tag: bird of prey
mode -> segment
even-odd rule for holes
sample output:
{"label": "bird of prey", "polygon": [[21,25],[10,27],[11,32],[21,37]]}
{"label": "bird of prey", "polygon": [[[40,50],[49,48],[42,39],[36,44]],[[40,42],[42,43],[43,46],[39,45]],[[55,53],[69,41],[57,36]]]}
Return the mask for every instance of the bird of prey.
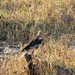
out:
{"label": "bird of prey", "polygon": [[35,49],[39,49],[37,48],[41,45],[44,45],[43,34],[41,31],[39,31],[34,39],[24,48],[23,49],[21,52],[21,53],[24,52],[24,54],[20,57],[23,57],[29,50],[34,48]]}

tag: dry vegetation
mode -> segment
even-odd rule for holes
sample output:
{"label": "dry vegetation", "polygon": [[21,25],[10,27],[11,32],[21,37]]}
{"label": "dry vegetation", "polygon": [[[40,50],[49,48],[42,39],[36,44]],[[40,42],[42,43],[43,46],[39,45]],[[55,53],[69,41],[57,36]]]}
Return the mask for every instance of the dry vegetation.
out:
{"label": "dry vegetation", "polygon": [[[43,48],[40,48],[36,51],[35,52],[33,56],[33,61],[36,66],[35,67],[35,72],[40,74],[41,75],[75,75],[75,52],[71,50],[70,49],[69,47],[73,45],[75,45],[75,0],[36,0],[38,1],[34,0],[0,0],[0,40],[3,40],[8,42],[6,43],[13,44],[15,41],[18,45],[19,42],[26,43],[28,43],[36,34],[38,30],[39,30],[43,31],[45,40],[45,44]],[[23,58],[21,59],[20,60],[16,54],[16,60],[11,57],[13,56],[10,56],[10,60],[6,60],[6,59],[2,62],[0,62],[3,66],[2,66],[0,71],[0,75],[25,75],[29,74],[29,69],[28,69],[26,60]],[[36,53],[41,57],[35,57]],[[37,75],[36,73],[35,75]]]}
{"label": "dry vegetation", "polygon": [[[54,40],[52,40],[48,41],[52,43],[45,43],[44,47],[40,48],[39,46],[39,49],[35,51],[33,55],[32,56],[33,61],[34,65],[33,64],[34,72],[35,74],[33,75],[75,75],[75,52],[70,50],[71,49],[67,48],[61,43],[60,42],[56,43],[55,42]],[[28,63],[27,63],[25,58],[21,58],[21,60],[16,54],[16,58],[15,56],[16,59],[13,59],[13,58],[11,55],[9,60],[4,60],[2,64],[2,66],[0,72],[1,75],[14,75],[12,74],[17,75],[30,75],[30,72],[28,67]]]}

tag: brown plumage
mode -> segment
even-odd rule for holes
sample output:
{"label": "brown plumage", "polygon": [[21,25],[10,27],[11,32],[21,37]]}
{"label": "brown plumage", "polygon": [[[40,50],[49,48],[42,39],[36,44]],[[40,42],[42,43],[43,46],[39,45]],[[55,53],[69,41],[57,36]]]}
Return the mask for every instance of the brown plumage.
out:
{"label": "brown plumage", "polygon": [[23,49],[21,52],[22,52],[26,51],[25,52],[23,56],[31,49],[36,48],[34,49],[38,49],[38,48],[41,44],[44,45],[43,34],[41,31],[39,31],[35,38],[28,44],[30,45],[28,45],[24,48]]}

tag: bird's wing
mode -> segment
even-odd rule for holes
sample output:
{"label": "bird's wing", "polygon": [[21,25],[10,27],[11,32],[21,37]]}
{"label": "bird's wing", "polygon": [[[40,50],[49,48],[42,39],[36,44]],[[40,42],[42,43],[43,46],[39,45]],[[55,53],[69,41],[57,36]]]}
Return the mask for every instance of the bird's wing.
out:
{"label": "bird's wing", "polygon": [[23,49],[21,52],[25,51],[26,49],[26,51],[39,45],[40,44],[42,44],[40,43],[44,40],[43,39],[38,37],[37,35],[30,43],[29,45],[28,45],[24,48]]}
{"label": "bird's wing", "polygon": [[31,43],[33,43],[33,40],[32,40],[29,45],[28,45],[24,48],[23,49],[21,52],[26,51],[24,50],[29,50],[30,48]]}
{"label": "bird's wing", "polygon": [[30,48],[32,47],[36,47],[34,46],[37,45],[42,44],[40,43],[44,40],[38,36],[36,36],[32,41],[30,44]]}

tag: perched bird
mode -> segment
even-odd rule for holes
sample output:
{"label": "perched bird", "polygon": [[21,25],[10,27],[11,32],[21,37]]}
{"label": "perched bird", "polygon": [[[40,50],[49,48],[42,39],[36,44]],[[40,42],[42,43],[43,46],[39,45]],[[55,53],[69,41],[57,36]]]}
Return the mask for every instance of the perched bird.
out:
{"label": "perched bird", "polygon": [[43,34],[41,31],[39,31],[35,38],[24,48],[23,49],[21,52],[21,53],[24,52],[24,54],[20,57],[23,57],[29,50],[34,48],[35,49],[39,49],[37,48],[41,45],[44,45]]}

